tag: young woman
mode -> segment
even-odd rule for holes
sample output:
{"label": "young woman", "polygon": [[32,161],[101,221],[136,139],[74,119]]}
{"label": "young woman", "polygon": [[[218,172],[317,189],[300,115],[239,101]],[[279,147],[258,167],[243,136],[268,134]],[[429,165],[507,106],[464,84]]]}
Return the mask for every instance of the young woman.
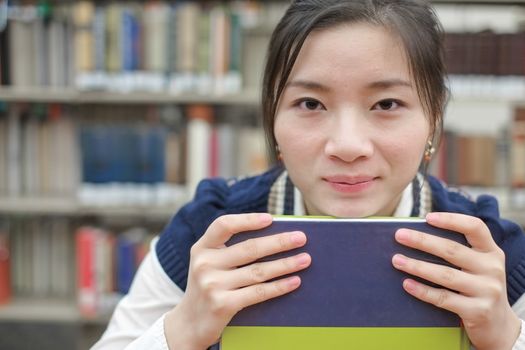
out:
{"label": "young woman", "polygon": [[447,94],[442,57],[441,28],[431,8],[419,0],[297,0],[292,3],[275,30],[270,41],[262,96],[265,129],[280,164],[261,175],[236,181],[213,179],[201,182],[194,199],[177,213],[152,248],[139,270],[129,294],[119,304],[106,332],[94,349],[205,349],[216,342],[232,317],[242,308],[294,291],[302,284],[298,276],[278,278],[308,268],[312,257],[304,253],[272,262],[254,263],[259,258],[305,245],[307,236],[301,232],[286,232],[225,247],[225,243],[233,235],[262,228],[272,223],[271,214],[326,215],[341,217],[392,216],[420,216],[433,226],[449,229],[465,235],[470,247],[420,232],[400,230],[394,235],[399,243],[440,256],[459,268],[455,269],[395,255],[392,260],[393,267],[447,288],[436,288],[406,278],[402,287],[414,297],[458,314],[473,345],[479,350],[525,349],[525,336],[519,316],[525,316],[525,237],[517,225],[499,218],[496,199],[486,196],[473,201],[445,187],[438,180],[417,171],[425,168],[438,141]]}

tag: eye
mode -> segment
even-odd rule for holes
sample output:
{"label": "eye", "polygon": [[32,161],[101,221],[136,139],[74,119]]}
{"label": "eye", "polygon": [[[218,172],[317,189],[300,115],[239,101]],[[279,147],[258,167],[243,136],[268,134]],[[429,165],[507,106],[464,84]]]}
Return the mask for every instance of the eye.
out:
{"label": "eye", "polygon": [[386,99],[381,101],[379,101],[376,105],[375,104],[373,109],[377,109],[385,111],[389,111],[394,110],[399,107],[403,105],[400,101],[393,99]]}
{"label": "eye", "polygon": [[298,104],[299,108],[313,111],[314,110],[320,110],[324,108],[322,104],[318,101],[314,99],[308,98],[307,99],[303,99],[298,101],[297,106]]}

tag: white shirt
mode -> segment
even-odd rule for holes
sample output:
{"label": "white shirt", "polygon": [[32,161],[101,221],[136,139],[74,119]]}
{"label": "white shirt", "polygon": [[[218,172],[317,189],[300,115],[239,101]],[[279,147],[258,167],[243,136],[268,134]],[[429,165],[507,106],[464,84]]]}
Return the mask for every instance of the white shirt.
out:
{"label": "white shirt", "polygon": [[[158,350],[169,350],[164,331],[164,315],[179,303],[184,293],[167,275],[162,268],[155,253],[155,246],[158,239],[154,239],[151,244],[150,251],[146,256],[137,272],[129,292],[119,303],[116,308],[105,332],[99,341],[90,350],[109,350],[120,349],[133,350],[137,349]],[[522,296],[512,307],[522,321],[521,334],[511,350],[525,350],[525,296]],[[412,206],[411,185],[405,191],[394,216],[409,217]],[[294,215],[304,215],[305,210],[301,200],[299,191],[295,191],[296,202]]]}

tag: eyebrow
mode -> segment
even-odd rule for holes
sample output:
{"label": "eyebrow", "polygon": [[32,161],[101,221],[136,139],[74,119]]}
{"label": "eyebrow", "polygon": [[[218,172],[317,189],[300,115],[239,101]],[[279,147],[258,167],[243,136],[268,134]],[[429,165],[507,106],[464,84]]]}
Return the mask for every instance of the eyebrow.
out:
{"label": "eyebrow", "polygon": [[294,81],[290,81],[285,85],[285,89],[289,87],[295,87],[302,88],[310,90],[317,90],[323,92],[329,92],[331,89],[327,86],[317,82],[308,80],[292,80]]}
{"label": "eyebrow", "polygon": [[405,80],[394,78],[396,79],[391,79],[376,81],[371,83],[366,86],[366,88],[375,90],[378,89],[386,89],[396,87],[405,87],[412,88],[412,87],[411,83]]}

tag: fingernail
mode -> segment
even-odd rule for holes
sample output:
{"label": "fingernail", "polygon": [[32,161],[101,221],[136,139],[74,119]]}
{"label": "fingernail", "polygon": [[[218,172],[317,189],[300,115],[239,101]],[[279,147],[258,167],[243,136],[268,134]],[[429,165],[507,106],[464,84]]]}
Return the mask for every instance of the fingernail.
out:
{"label": "fingernail", "polygon": [[402,267],[406,265],[407,260],[404,256],[397,254],[393,257],[392,261],[394,266],[397,267]]}
{"label": "fingernail", "polygon": [[304,233],[300,232],[294,232],[290,237],[290,241],[295,245],[301,245],[305,243],[306,239]]}
{"label": "fingernail", "polygon": [[400,230],[396,231],[395,236],[396,240],[404,242],[408,241],[410,237],[410,233],[408,231],[403,229],[398,229]]}
{"label": "fingernail", "polygon": [[300,267],[308,265],[310,261],[310,256],[306,253],[302,253],[296,257],[296,261],[298,265]]}
{"label": "fingernail", "polygon": [[260,213],[259,216],[259,220],[261,223],[265,223],[272,222],[273,218],[271,214],[265,213]]}
{"label": "fingernail", "polygon": [[295,288],[299,286],[301,282],[300,278],[297,276],[293,276],[289,278],[288,277],[287,283],[290,288]]}
{"label": "fingernail", "polygon": [[429,221],[435,221],[439,219],[439,213],[428,213],[426,216],[426,220]]}
{"label": "fingernail", "polygon": [[408,279],[407,279],[403,281],[403,286],[407,292],[414,293],[417,291],[417,285],[415,281]]}

